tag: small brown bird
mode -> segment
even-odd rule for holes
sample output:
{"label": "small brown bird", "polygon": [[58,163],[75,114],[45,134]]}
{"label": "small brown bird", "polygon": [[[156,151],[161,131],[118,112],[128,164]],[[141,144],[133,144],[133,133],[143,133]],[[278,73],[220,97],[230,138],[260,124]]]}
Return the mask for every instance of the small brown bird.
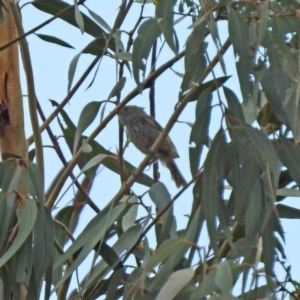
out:
{"label": "small brown bird", "polygon": [[[119,119],[122,124],[126,126],[130,139],[132,142],[142,153],[147,154],[157,138],[163,129],[155,119],[145,113],[143,108],[137,106],[129,105],[123,108],[119,113]],[[159,158],[163,165],[165,165],[170,171],[172,178],[175,182],[177,187],[184,186],[187,184],[183,176],[177,166],[174,160],[175,158],[179,157],[176,149],[168,135],[160,145],[158,149],[156,158]]]}

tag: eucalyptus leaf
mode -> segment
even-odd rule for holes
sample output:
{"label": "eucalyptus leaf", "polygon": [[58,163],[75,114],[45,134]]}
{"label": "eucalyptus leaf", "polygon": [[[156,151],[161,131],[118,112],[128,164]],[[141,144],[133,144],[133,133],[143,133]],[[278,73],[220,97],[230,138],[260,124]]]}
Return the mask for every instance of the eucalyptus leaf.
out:
{"label": "eucalyptus leaf", "polygon": [[138,30],[138,35],[135,40],[133,46],[133,50],[132,55],[133,59],[132,62],[133,74],[135,81],[141,90],[141,84],[145,77],[146,65],[147,60],[154,42],[159,36],[162,33],[156,19],[150,18],[141,24]]}

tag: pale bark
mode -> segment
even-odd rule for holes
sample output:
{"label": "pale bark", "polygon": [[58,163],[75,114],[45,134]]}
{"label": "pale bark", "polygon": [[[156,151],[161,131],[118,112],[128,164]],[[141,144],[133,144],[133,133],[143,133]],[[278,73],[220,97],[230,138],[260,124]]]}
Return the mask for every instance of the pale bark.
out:
{"label": "pale bark", "polygon": [[[2,154],[7,153],[16,155],[21,157],[27,159],[27,145],[25,137],[24,126],[23,104],[21,87],[19,73],[18,44],[16,43],[1,51],[0,52],[0,134],[1,152]],[[4,15],[5,21],[0,24],[0,46],[5,44],[17,36],[16,30],[12,14],[2,8]],[[4,1],[4,4],[9,12],[10,7],[8,1]]]}

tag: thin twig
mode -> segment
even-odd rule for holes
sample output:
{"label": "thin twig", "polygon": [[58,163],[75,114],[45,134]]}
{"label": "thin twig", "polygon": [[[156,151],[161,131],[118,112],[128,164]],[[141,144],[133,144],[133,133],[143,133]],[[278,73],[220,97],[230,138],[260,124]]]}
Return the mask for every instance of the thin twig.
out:
{"label": "thin twig", "polygon": [[[96,213],[97,213],[101,212],[97,205],[93,202],[89,195],[83,187],[78,181],[74,175],[72,171],[69,175],[72,180],[79,191],[83,196],[85,199],[87,203]],[[56,137],[54,135],[49,125],[48,127],[47,125],[46,129],[50,139],[57,154],[65,168],[68,164],[68,163],[60,147]],[[45,121],[45,117],[39,102],[37,100],[37,108],[39,113],[42,120],[43,121]]]}

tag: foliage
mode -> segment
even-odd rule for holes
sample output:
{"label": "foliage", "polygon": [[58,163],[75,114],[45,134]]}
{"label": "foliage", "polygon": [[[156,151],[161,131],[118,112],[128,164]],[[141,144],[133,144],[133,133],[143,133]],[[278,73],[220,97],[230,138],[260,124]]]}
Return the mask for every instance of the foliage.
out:
{"label": "foliage", "polygon": [[[300,211],[283,203],[287,196],[299,196],[300,170],[299,166],[300,156],[300,82],[299,39],[300,33],[299,4],[296,0],[275,1],[221,1],[195,0],[121,1],[112,27],[105,21],[106,17],[99,11],[89,10],[89,1],[75,1],[73,5],[61,0],[36,0],[30,3],[37,9],[62,20],[66,29],[72,25],[91,37],[86,47],[70,60],[66,98],[59,102],[51,100],[53,112],[44,118],[39,130],[46,130],[64,166],[44,193],[40,164],[32,162],[36,152],[40,150],[34,135],[27,139],[36,148],[29,154],[30,161],[11,157],[0,164],[1,209],[0,242],[1,247],[0,270],[2,299],[21,299],[22,287],[27,286],[27,299],[49,299],[51,293],[56,293],[57,299],[216,299],[273,299],[289,296],[299,300],[299,284],[292,276],[286,262],[284,229],[281,224],[282,218],[300,219]],[[137,167],[123,159],[124,150],[123,129],[120,125],[118,152],[107,150],[95,139],[113,119],[121,108],[146,90],[150,90],[149,102],[153,115],[156,102],[154,90],[163,75],[181,60],[185,61],[180,86],[171,86],[178,91],[177,105],[159,138],[150,151]],[[189,154],[191,179],[188,185],[172,197],[163,183],[153,179],[143,172],[163,138],[167,135],[182,112],[193,103],[195,108],[195,119],[189,121],[191,125]],[[102,71],[103,56],[108,58],[118,77],[106,101],[91,101],[84,106],[76,124],[65,108],[90,73],[96,69],[89,87],[95,85],[95,79]],[[99,208],[90,195],[91,186],[95,180],[99,164],[119,175],[122,183],[110,201]],[[190,210],[187,225],[179,230],[176,226],[178,218],[173,210],[174,203],[183,196]],[[88,205],[97,213],[77,235],[73,236],[81,221],[82,209]],[[75,75],[80,57],[85,53],[91,54],[94,59],[78,79]],[[56,33],[52,35],[37,34],[42,40],[64,47],[73,48]],[[77,189],[72,204],[58,208],[58,204],[70,188]],[[56,137],[61,133],[72,155],[68,163]],[[132,16],[133,7],[138,7],[141,13],[134,15],[131,30],[123,30],[123,24]],[[148,194],[157,208],[156,217],[143,201]],[[84,264],[89,254],[94,262],[79,276],[77,269]],[[19,195],[18,187],[23,175],[29,196]],[[209,245],[203,247],[198,243],[204,232],[205,224],[209,237]],[[287,276],[284,281],[279,280],[275,271],[279,263]],[[159,54],[166,49],[174,54],[163,62],[158,61]],[[230,50],[234,54],[236,73],[225,57]],[[180,29],[181,22],[188,22],[190,28],[186,37]],[[135,181],[145,187],[142,195],[135,195]],[[226,83],[232,75],[236,81],[236,89],[232,90]],[[150,232],[155,229],[155,247],[150,247]],[[53,133],[50,126],[57,120],[61,131]],[[104,107],[110,102],[116,104],[110,113],[105,113]],[[20,41],[43,26],[38,27],[20,36]],[[70,284],[72,277],[78,277],[77,288]],[[40,281],[44,282],[44,294],[40,294]],[[152,15],[145,14],[145,9],[151,6]],[[220,119],[213,118],[213,111],[218,111]],[[93,122],[100,115],[101,122],[95,126]],[[3,10],[9,8],[5,2],[0,1]],[[87,128],[93,131],[87,136],[83,135]],[[159,178],[156,165],[153,178]],[[73,174],[75,166],[80,170],[77,176]],[[137,212],[142,209],[145,214],[140,218]],[[224,74],[217,77],[219,66]],[[11,44],[0,45],[2,51]],[[83,174],[84,178],[80,183],[77,178]],[[192,186],[192,194],[185,193]],[[229,29],[219,33],[223,26]],[[212,45],[216,52],[208,51]],[[187,41],[183,46],[179,40]]]}

